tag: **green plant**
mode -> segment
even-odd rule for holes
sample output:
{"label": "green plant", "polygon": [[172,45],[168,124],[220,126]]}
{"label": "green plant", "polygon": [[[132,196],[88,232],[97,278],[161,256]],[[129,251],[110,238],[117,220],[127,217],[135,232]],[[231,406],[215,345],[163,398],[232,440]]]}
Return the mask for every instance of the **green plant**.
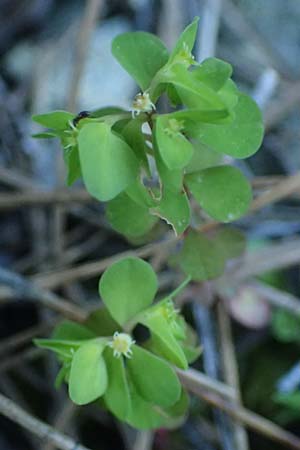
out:
{"label": "green plant", "polygon": [[[237,168],[222,162],[222,154],[244,159],[257,151],[262,141],[263,131],[261,113],[253,100],[239,91],[231,79],[232,69],[228,63],[215,58],[208,58],[199,65],[191,54],[196,35],[198,19],[196,18],[182,33],[173,51],[169,54],[162,42],[156,36],[144,32],[126,33],[114,38],[112,52],[119,62],[134,79],[142,90],[133,101],[131,111],[110,107],[75,115],[65,111],[57,111],[32,117],[36,122],[49,129],[34,136],[41,138],[60,138],[67,170],[67,184],[71,185],[81,176],[89,193],[102,202],[106,202],[106,215],[113,228],[131,240],[143,237],[157,224],[159,218],[165,220],[184,241],[174,259],[188,277],[179,290],[191,279],[201,281],[219,276],[223,271],[226,261],[242,251],[245,242],[239,232],[226,228],[209,238],[192,227],[200,213],[224,223],[235,221],[247,211],[252,198],[250,183]],[[37,345],[55,351],[62,365],[56,384],[68,382],[70,397],[75,403],[84,404],[101,399],[101,403],[119,418],[138,428],[153,428],[172,425],[182,419],[187,407],[187,395],[177,379],[173,366],[185,369],[199,354],[194,332],[174,307],[172,299],[178,290],[164,299],[152,305],[157,288],[156,275],[147,263],[137,258],[126,258],[114,264],[105,272],[100,281],[100,295],[106,307],[94,313],[83,326],[66,320],[56,329],[51,340],[36,340]],[[156,104],[163,94],[169,99],[174,111],[164,114],[156,112]],[[138,345],[132,335],[137,324],[143,325],[151,335]]]}

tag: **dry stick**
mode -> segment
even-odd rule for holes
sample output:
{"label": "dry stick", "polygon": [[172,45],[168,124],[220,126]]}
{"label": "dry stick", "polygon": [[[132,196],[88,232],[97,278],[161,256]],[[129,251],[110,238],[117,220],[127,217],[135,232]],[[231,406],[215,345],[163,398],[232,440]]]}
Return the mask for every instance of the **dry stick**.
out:
{"label": "dry stick", "polygon": [[[13,192],[1,193],[0,196],[0,211],[6,211],[26,206],[40,206],[57,205],[74,204],[72,203],[81,204],[97,203],[96,202],[85,189],[68,189],[61,188],[48,192],[42,190],[18,193]],[[285,181],[292,182],[290,179],[283,176],[263,176],[261,177],[256,177],[252,180],[251,180],[253,188],[264,189],[277,187],[278,183],[285,183]],[[298,190],[300,193],[300,188],[296,182],[296,188],[290,193],[292,194]],[[0,169],[0,179],[1,177],[1,167]]]}
{"label": "dry stick", "polygon": [[21,207],[34,206],[61,205],[75,203],[91,203],[96,201],[83,189],[70,190],[62,189],[58,189],[50,192],[42,192],[33,191],[22,193],[14,193],[0,194],[0,210],[5,211]]}
{"label": "dry stick", "polygon": [[290,113],[300,104],[300,81],[297,81],[286,86],[284,92],[279,99],[270,106],[264,115],[265,128],[267,132],[277,125]]}
{"label": "dry stick", "polygon": [[[220,335],[222,359],[223,363],[224,377],[226,384],[234,389],[235,399],[235,403],[241,405],[241,395],[240,390],[238,368],[232,334],[230,318],[222,302],[219,302],[217,306],[218,320]],[[243,426],[237,422],[236,423],[234,428],[236,448],[239,450],[248,450],[249,448],[248,436]]]}
{"label": "dry stick", "polygon": [[[57,415],[54,421],[53,426],[54,427],[56,431],[63,432],[76,413],[78,408],[77,407],[77,406],[68,399],[67,399],[65,403]],[[40,449],[43,450],[54,450],[55,447],[53,442],[48,439],[46,439],[45,445]]]}
{"label": "dry stick", "polygon": [[51,309],[71,319],[74,319],[81,322],[85,320],[87,316],[86,312],[59,296],[49,291],[42,289],[34,283],[15,273],[0,267],[0,284],[10,287],[16,292],[19,298],[29,298],[39,302]]}
{"label": "dry stick", "polygon": [[136,433],[136,437],[132,450],[151,450],[154,438],[154,432],[150,430],[146,430],[148,431],[139,431]]}
{"label": "dry stick", "polygon": [[77,44],[76,46],[75,59],[72,78],[70,84],[70,89],[68,99],[68,110],[75,111],[81,79],[83,72],[90,42],[91,37],[94,30],[95,29],[102,5],[102,0],[87,0],[84,15],[80,27]]}
{"label": "dry stick", "polygon": [[43,355],[43,350],[35,347],[30,347],[30,348],[24,351],[7,358],[4,359],[0,364],[0,373],[5,372],[21,365],[23,362],[28,361],[32,361],[38,358]]}
{"label": "dry stick", "polygon": [[287,292],[286,292],[265,284],[259,281],[253,281],[249,283],[249,284],[255,291],[270,303],[274,306],[288,310],[294,314],[300,315],[300,299]]}
{"label": "dry stick", "polygon": [[280,427],[269,420],[244,408],[217,397],[213,394],[202,391],[201,397],[210,404],[226,412],[238,421],[244,423],[249,428],[260,434],[266,436],[275,442],[283,444],[287,448],[296,450],[300,450],[300,439],[296,436]]}
{"label": "dry stick", "polygon": [[215,55],[217,45],[218,35],[221,16],[223,0],[206,0],[204,4],[203,10],[201,14],[201,26],[199,31],[199,35],[197,41],[197,57],[196,59],[201,61],[209,57],[211,57]]}
{"label": "dry stick", "polygon": [[7,338],[0,340],[0,357],[2,357],[5,353],[12,352],[18,347],[27,343],[35,337],[43,334],[51,330],[58,321],[53,320],[45,324],[45,323],[37,325],[15,334]]}
{"label": "dry stick", "polygon": [[229,278],[238,282],[260,274],[265,272],[288,267],[300,262],[300,239],[292,239],[294,240],[282,243],[270,245],[262,249],[246,253],[245,257],[238,261],[238,264],[227,272],[224,276],[225,280]]}
{"label": "dry stick", "polygon": [[255,45],[256,49],[258,49],[263,56],[267,65],[272,67],[280,74],[284,77],[290,78],[294,78],[294,72],[292,68],[288,67],[289,65],[287,61],[283,59],[279,52],[277,51],[276,47],[269,43],[265,36],[263,36],[255,26],[244,15],[240,8],[237,7],[232,0],[223,0],[225,13],[222,18],[228,27],[239,35],[242,39],[246,39]]}
{"label": "dry stick", "polygon": [[56,272],[54,271],[47,274],[43,274],[34,276],[33,280],[43,287],[50,288],[54,288],[62,284],[71,282],[75,280],[82,280],[91,278],[91,277],[99,275],[110,265],[121,258],[133,255],[139,257],[147,257],[154,254],[155,252],[173,245],[178,242],[178,238],[173,236],[169,239],[144,246],[136,250],[130,250],[102,259],[103,260],[83,264],[73,268],[62,270]]}
{"label": "dry stick", "polygon": [[[235,404],[235,394],[232,388],[222,383],[212,380],[201,373],[191,369],[184,371],[180,369],[175,369],[183,385],[191,392],[211,405],[216,407],[224,411],[230,415],[235,419],[258,433],[268,437],[272,440],[286,445],[287,448],[300,450],[300,439],[269,420],[259,415],[254,413],[239,405]],[[216,391],[222,391],[227,395],[221,396]],[[213,390],[209,388],[213,386]]]}
{"label": "dry stick", "polygon": [[[200,341],[203,347],[203,364],[205,372],[208,376],[215,380],[218,380],[220,376],[220,355],[219,350],[217,347],[217,335],[213,311],[211,308],[195,302],[193,304],[193,315],[197,332],[200,338]],[[217,434],[219,438],[221,448],[224,450],[233,450],[235,447],[234,443],[233,424],[230,418],[222,411],[216,408],[213,408],[213,415]]]}
{"label": "dry stick", "polygon": [[300,173],[289,177],[284,180],[274,187],[268,191],[262,194],[253,201],[251,206],[250,211],[251,212],[257,211],[265,206],[278,201],[290,195],[296,191],[300,190]]}
{"label": "dry stick", "polygon": [[40,438],[41,439],[46,439],[50,442],[57,448],[63,450],[91,450],[86,447],[76,443],[73,439],[57,431],[52,427],[46,424],[29,414],[4,395],[0,394],[0,413],[9,419],[13,421]]}

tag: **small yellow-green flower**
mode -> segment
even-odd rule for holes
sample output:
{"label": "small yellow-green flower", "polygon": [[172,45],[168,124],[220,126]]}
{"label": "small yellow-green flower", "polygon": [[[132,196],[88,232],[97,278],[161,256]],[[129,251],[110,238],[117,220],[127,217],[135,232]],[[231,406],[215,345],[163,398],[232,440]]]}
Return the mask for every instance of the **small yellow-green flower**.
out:
{"label": "small yellow-green flower", "polygon": [[188,67],[192,65],[195,64],[195,59],[188,47],[188,45],[184,42],[182,47],[180,51],[177,54],[175,60],[178,63],[184,64],[187,68]]}
{"label": "small yellow-green flower", "polygon": [[120,333],[116,331],[113,336],[113,339],[106,344],[113,349],[113,355],[117,358],[118,358],[122,355],[123,355],[128,358],[130,358],[132,354],[132,352],[131,348],[134,343],[135,345],[135,342],[128,333]]}
{"label": "small yellow-green flower", "polygon": [[184,126],[184,121],[182,120],[178,120],[173,118],[168,120],[168,126],[164,129],[165,133],[169,135],[170,136],[177,136],[181,135],[181,131],[183,130]]}
{"label": "small yellow-green flower", "polygon": [[135,97],[133,101],[131,110],[132,112],[133,117],[140,114],[142,112],[151,112],[155,110],[155,106],[153,102],[152,102],[150,98],[149,93],[145,92],[143,93],[138,93]]}

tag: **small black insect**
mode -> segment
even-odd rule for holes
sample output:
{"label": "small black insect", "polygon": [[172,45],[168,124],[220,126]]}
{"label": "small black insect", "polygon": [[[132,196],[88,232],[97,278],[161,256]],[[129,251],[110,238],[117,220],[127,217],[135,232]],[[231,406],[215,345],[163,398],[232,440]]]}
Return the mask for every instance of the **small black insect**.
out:
{"label": "small black insect", "polygon": [[86,118],[90,116],[90,112],[88,111],[82,111],[80,112],[79,112],[75,118],[74,118],[72,122],[75,127],[76,127],[78,123],[81,119]]}

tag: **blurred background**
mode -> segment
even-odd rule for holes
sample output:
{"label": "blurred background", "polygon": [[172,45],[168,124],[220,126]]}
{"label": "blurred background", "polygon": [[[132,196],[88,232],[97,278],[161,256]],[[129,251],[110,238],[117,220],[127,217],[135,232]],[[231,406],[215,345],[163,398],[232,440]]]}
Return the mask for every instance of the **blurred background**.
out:
{"label": "blurred background", "polygon": [[[41,129],[31,121],[31,115],[64,108],[75,113],[110,105],[129,107],[138,88],[110,54],[110,42],[117,34],[131,30],[142,30],[157,33],[170,49],[181,31],[196,15],[200,16],[199,32],[194,54],[198,60],[214,55],[231,63],[234,69],[233,80],[257,101],[263,111],[266,129],[263,146],[258,154],[238,164],[251,180],[257,195],[279,186],[300,170],[300,1],[293,0],[0,0],[0,359],[0,391],[29,413],[73,438],[75,443],[65,449],[76,450],[78,440],[92,450],[119,449],[154,450],[275,450],[288,447],[280,443],[273,443],[253,430],[244,436],[240,448],[230,441],[233,425],[227,416],[198,399],[192,398],[188,420],[176,430],[137,434],[94,406],[78,409],[71,405],[64,389],[55,390],[53,384],[58,367],[52,356],[32,347],[31,340],[36,336],[47,336],[60,316],[43,306],[50,298],[34,291],[23,281],[29,279],[82,307],[97,303],[97,285],[103,259],[141,244],[128,242],[107,226],[102,208],[77,185],[76,195],[66,190],[62,155],[57,142],[33,139],[31,135]],[[234,358],[239,370],[239,381],[244,407],[264,416],[300,437],[300,300],[299,273],[300,251],[300,181],[295,178],[276,202],[241,220],[237,225],[247,236],[247,261],[241,266],[246,275],[236,291],[224,292],[223,303],[235,346]],[[206,285],[188,293],[199,297],[199,306],[193,320],[204,348],[203,358],[195,365],[213,378],[219,377],[222,328],[219,309],[211,299],[201,304],[208,294]],[[46,436],[42,441],[0,414],[0,450],[48,450],[56,448]],[[166,266],[164,255],[156,254],[150,260],[161,273],[162,290],[176,285],[176,274]],[[226,288],[231,284],[225,277]]]}

